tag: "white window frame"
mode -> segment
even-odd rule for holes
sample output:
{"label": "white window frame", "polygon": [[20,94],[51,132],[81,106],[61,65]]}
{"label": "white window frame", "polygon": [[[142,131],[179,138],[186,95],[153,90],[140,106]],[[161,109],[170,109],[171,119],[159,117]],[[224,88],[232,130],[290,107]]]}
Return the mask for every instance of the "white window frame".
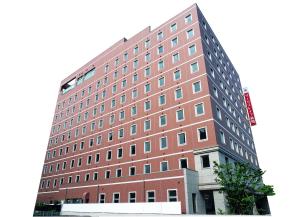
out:
{"label": "white window frame", "polygon": [[[182,132],[177,133],[177,145],[179,146],[183,146],[187,144],[187,140],[186,133],[185,131],[180,131]],[[179,134],[184,134],[185,139],[185,143],[181,144],[180,143]]]}
{"label": "white window frame", "polygon": [[[137,192],[135,191],[131,191],[129,192],[128,193],[128,203],[136,203],[137,199]],[[130,193],[134,193],[135,195],[134,202],[130,202]]]}
{"label": "white window frame", "polygon": [[[176,111],[176,122],[181,122],[185,120],[185,117],[184,108],[182,108],[177,110]],[[181,110],[183,111],[183,119],[179,120],[178,117],[178,111],[182,111]]]}
{"label": "white window frame", "polygon": [[[152,130],[151,129],[151,119],[148,119],[144,120],[144,132]],[[146,129],[146,122],[149,121],[150,125],[149,129]]]}
{"label": "white window frame", "polygon": [[[195,73],[199,71],[199,65],[198,61],[191,63],[190,66],[190,72],[191,74]],[[193,69],[192,65],[193,65],[196,64],[197,66],[197,71],[194,71],[193,73]]]}
{"label": "white window frame", "polygon": [[119,196],[117,204],[118,203],[120,203],[121,197],[121,196],[120,192],[113,192],[112,203],[115,203],[117,202],[113,202],[115,201],[115,195],[117,195],[118,193]]}
{"label": "white window frame", "polygon": [[[130,147],[130,151],[129,149],[130,153],[129,151],[129,156],[136,156],[136,144],[131,144]],[[131,149],[132,146],[135,146],[135,154],[132,154],[131,151],[132,147]]]}
{"label": "white window frame", "polygon": [[181,166],[181,160],[186,160],[187,164],[187,169],[188,167],[188,158],[184,157],[185,158],[180,158],[178,159],[179,169],[183,169]]}
{"label": "white window frame", "polygon": [[[193,44],[188,47],[188,52],[189,56],[195,55],[197,52],[196,44]],[[194,51],[192,54],[191,49],[193,47],[194,47]]]}
{"label": "white window frame", "polygon": [[[143,166],[143,174],[151,174],[151,164],[145,164]],[[146,173],[146,169],[145,169],[147,165],[149,165],[149,169],[150,167],[149,172],[150,173]]]}
{"label": "white window frame", "polygon": [[[159,138],[159,144],[160,150],[164,150],[168,149],[168,140],[167,136],[163,136]],[[162,147],[162,138],[165,138],[166,142],[166,147]]]}
{"label": "white window frame", "polygon": [[[201,102],[194,105],[195,116],[197,117],[202,116],[206,113],[205,112],[204,102]],[[203,113],[202,114],[198,114],[197,111],[197,105],[199,105],[202,104],[203,109]]]}
{"label": "white window frame", "polygon": [[[197,128],[197,132],[198,142],[203,142],[208,140],[208,133],[207,126],[203,127]],[[206,132],[206,139],[204,139],[200,140],[200,136],[199,129],[201,129],[204,128]]]}
{"label": "white window frame", "polygon": [[[151,153],[152,148],[151,145],[151,141],[149,140],[145,141],[144,142],[144,153]],[[149,143],[150,150],[148,151],[146,151],[146,143]]]}
{"label": "white window frame", "polygon": [[[161,94],[163,95],[159,95],[158,100],[158,102],[159,106],[165,105],[166,103],[166,94]],[[160,99],[161,96],[164,96],[165,100],[164,99],[164,104],[161,104]]]}
{"label": "white window frame", "polygon": [[169,193],[170,191],[174,191],[175,190],[176,192],[176,201],[171,201],[174,202],[178,202],[178,190],[177,189],[167,189],[167,202],[171,202],[170,199]]}
{"label": "white window frame", "polygon": [[[167,161],[161,161],[160,164],[160,172],[163,172],[169,171],[169,162]],[[162,171],[164,170],[162,170],[162,165],[163,163],[167,163],[167,170]]]}
{"label": "white window frame", "polygon": [[106,194],[104,193],[99,193],[99,199],[98,203],[101,203],[101,195],[104,195],[104,199],[103,203],[106,203]]}
{"label": "white window frame", "polygon": [[[154,199],[153,197],[154,201],[153,202],[156,202],[156,191],[154,190],[147,190],[146,193],[146,202],[149,203],[147,202],[152,203],[152,202],[149,202],[149,199],[148,192],[154,192]],[[152,199],[152,198],[151,197],[151,199]]]}
{"label": "white window frame", "polygon": [[[167,125],[167,115],[165,114],[161,115],[159,117],[159,127],[163,127]],[[161,117],[164,116],[165,116],[165,123],[163,126],[161,123]]]}
{"label": "white window frame", "polygon": [[[183,99],[183,89],[181,88],[176,88],[174,92],[175,101],[178,100]],[[181,90],[181,97],[179,98],[177,98],[177,93],[176,95],[177,90],[181,89],[179,90]]]}
{"label": "white window frame", "polygon": [[[177,81],[181,79],[181,70],[175,70],[177,71],[173,72],[173,81]],[[176,79],[175,73],[178,72],[179,72],[179,77],[180,78]]]}
{"label": "white window frame", "polygon": [[[202,91],[202,87],[201,80],[195,82],[193,82],[192,87],[193,94],[200,93]],[[197,92],[196,93],[195,86],[196,83],[199,83],[200,87],[200,90]]]}

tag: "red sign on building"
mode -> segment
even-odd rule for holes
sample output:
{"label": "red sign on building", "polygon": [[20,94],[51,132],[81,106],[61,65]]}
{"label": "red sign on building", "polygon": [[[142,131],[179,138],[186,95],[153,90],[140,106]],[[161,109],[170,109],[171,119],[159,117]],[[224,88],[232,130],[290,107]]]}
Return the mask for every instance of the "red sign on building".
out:
{"label": "red sign on building", "polygon": [[256,122],[252,106],[249,93],[247,89],[244,89],[244,97],[248,113],[249,121],[250,121],[250,125],[252,126],[256,125]]}

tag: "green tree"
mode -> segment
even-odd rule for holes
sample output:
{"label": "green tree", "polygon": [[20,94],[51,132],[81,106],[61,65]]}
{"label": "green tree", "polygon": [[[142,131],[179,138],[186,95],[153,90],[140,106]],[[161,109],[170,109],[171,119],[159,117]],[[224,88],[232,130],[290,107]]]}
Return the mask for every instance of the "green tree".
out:
{"label": "green tree", "polygon": [[217,175],[216,182],[221,185],[220,192],[224,192],[230,214],[253,214],[253,209],[255,202],[264,197],[269,196],[275,195],[274,191],[273,186],[269,185],[265,185],[262,180],[262,176],[265,172],[260,169],[256,169],[252,167],[248,164],[243,163],[239,163],[231,164],[232,163],[220,164],[214,162],[214,173]]}

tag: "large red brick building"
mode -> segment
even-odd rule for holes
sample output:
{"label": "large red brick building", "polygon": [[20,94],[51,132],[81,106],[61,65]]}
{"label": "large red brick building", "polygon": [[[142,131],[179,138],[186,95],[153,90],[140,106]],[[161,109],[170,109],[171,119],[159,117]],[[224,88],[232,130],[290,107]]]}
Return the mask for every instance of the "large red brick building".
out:
{"label": "large red brick building", "polygon": [[123,38],[62,81],[61,83],[37,199],[38,202],[51,203],[55,201],[61,201],[65,203],[112,203],[181,201],[181,213],[216,213],[218,208],[225,209],[224,196],[218,192],[219,186],[215,183],[212,168],[213,160],[220,163],[239,161],[248,162],[258,168],[258,163],[239,76],[214,33],[199,9],[196,3],[152,31],[149,26],[129,39]]}

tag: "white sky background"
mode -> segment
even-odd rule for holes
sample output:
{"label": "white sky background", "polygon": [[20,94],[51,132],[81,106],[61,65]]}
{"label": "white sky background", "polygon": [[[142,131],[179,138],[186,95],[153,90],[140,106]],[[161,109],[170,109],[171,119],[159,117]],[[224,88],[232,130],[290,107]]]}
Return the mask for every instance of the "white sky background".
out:
{"label": "white sky background", "polygon": [[264,176],[265,184],[274,184],[277,195],[269,198],[271,209],[274,216],[282,216],[287,213],[292,214],[300,209],[296,200],[299,200],[299,126],[299,96],[298,92],[300,39],[299,28],[300,12],[296,1],[260,1],[256,0],[246,1],[187,0],[133,1],[55,1],[14,1],[0,2],[0,63],[1,123],[0,190],[1,217],[10,212],[31,216],[37,192],[59,87],[60,81],[117,41],[124,37],[129,38],[150,25],[153,29],[196,2],[204,14],[241,77],[242,85],[249,89],[257,124],[253,129],[254,138],[261,168],[268,171]]}

